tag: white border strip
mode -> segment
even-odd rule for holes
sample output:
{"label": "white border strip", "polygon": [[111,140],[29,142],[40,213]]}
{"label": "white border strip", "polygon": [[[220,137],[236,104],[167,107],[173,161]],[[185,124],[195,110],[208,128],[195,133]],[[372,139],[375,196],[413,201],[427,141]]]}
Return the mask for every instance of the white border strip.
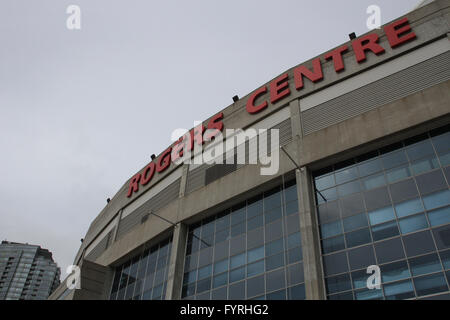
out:
{"label": "white border strip", "polygon": [[134,211],[157,194],[168,186],[182,176],[182,166],[167,176],[162,178],[162,180],[158,182],[155,186],[151,188],[130,204],[123,209],[122,218],[123,219]]}
{"label": "white border strip", "polygon": [[387,62],[375,68],[352,77],[300,100],[300,106],[302,112],[352,91],[393,74],[412,66],[427,60],[450,50],[450,42],[446,37],[402,56],[396,59]]}

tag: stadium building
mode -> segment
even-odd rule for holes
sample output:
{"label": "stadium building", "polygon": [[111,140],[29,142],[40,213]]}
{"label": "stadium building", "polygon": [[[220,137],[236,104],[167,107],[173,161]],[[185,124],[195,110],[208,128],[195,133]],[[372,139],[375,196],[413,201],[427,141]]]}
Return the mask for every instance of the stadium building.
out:
{"label": "stadium building", "polygon": [[[55,299],[410,299],[449,299],[450,259],[450,1],[438,0],[425,3],[410,13],[328,51],[282,73],[267,83],[208,119],[172,145],[130,178],[91,224],[74,262],[81,269],[81,288],[70,290],[64,282],[50,298]],[[263,163],[250,164],[228,161],[224,164],[179,163],[175,161],[197,147],[213,145],[219,133],[237,129],[278,129],[256,139],[280,160],[276,174],[262,174]],[[377,265],[381,272],[381,289],[367,289],[367,267]],[[256,154],[247,140],[244,144],[246,159]]]}

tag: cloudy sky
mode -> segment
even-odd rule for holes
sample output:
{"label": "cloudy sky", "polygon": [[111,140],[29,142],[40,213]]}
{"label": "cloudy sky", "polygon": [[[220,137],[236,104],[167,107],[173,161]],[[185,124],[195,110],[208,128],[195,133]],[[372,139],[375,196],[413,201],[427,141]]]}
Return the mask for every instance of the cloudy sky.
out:
{"label": "cloudy sky", "polygon": [[[65,268],[71,264],[89,225],[106,204],[106,198],[113,196],[128,178],[150,161],[150,155],[159,153],[169,145],[172,131],[177,128],[191,128],[196,120],[204,120],[230,104],[234,95],[244,96],[287,69],[347,41],[349,32],[366,33],[367,7],[373,4],[380,6],[382,23],[388,22],[413,9],[419,0],[271,0],[170,0],[160,1],[138,0],[0,0],[0,215],[0,240],[38,244],[52,251],[65,276]],[[66,27],[67,7],[73,3],[81,8],[81,30],[70,30]]]}

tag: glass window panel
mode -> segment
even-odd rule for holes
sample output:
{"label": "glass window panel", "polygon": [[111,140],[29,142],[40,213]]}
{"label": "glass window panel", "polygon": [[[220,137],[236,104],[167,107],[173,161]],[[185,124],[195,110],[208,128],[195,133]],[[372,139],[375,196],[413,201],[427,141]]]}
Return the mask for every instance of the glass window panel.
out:
{"label": "glass window panel", "polygon": [[400,262],[395,262],[390,264],[384,265],[381,266],[380,269],[383,283],[409,278],[411,276],[406,261],[398,261]]}
{"label": "glass window panel", "polygon": [[447,225],[436,228],[433,229],[433,233],[436,244],[439,250],[450,248],[450,225]]}
{"label": "glass window panel", "polygon": [[290,215],[296,213],[298,213],[299,209],[298,208],[298,202],[299,201],[296,200],[286,203],[286,215]]}
{"label": "glass window panel", "polygon": [[244,235],[242,235],[231,239],[230,242],[230,255],[234,255],[238,253],[244,252],[246,248],[245,246],[246,240],[246,236]]}
{"label": "glass window panel", "polygon": [[315,179],[315,183],[316,187],[318,190],[322,190],[326,189],[335,185],[334,178],[334,174],[331,174],[326,176],[320,177]]}
{"label": "glass window panel", "polygon": [[288,236],[288,249],[290,249],[301,245],[301,239],[300,232],[299,232],[292,234]]}
{"label": "glass window panel", "polygon": [[415,213],[421,212],[424,210],[423,207],[421,200],[419,198],[415,198],[404,202],[399,203],[395,205],[395,208],[397,215],[399,218],[404,217],[411,215]]}
{"label": "glass window panel", "polygon": [[375,265],[376,263],[374,252],[372,245],[361,247],[351,250],[348,251],[348,256],[350,267],[351,270],[355,270],[359,269],[366,268],[371,265]]}
{"label": "glass window panel", "polygon": [[230,283],[233,282],[238,281],[245,278],[245,267],[243,267],[230,271],[229,280],[230,278]]}
{"label": "glass window panel", "polygon": [[229,256],[229,241],[224,241],[215,245],[214,250],[214,261],[218,261],[223,259]]}
{"label": "glass window panel", "polygon": [[[183,295],[187,295],[188,293],[191,295],[195,293],[195,283],[193,287],[192,285],[183,287]],[[148,291],[144,292],[143,297],[142,295],[142,300],[151,300],[152,289]]]}
{"label": "glass window panel", "polygon": [[373,225],[379,224],[385,222],[395,219],[395,217],[394,212],[392,207],[387,207],[374,211],[368,213],[369,217],[370,224]]}
{"label": "glass window panel", "polygon": [[196,281],[197,273],[196,271],[192,271],[184,274],[183,282],[184,284],[191,283]]}
{"label": "glass window panel", "polygon": [[365,213],[362,213],[357,215],[343,219],[344,232],[345,231],[346,232],[350,231],[364,227],[368,225],[367,218]]}
{"label": "glass window panel", "polygon": [[355,179],[358,178],[358,172],[356,166],[353,167],[347,168],[346,168],[342,170],[338,171],[335,172],[336,179],[336,183],[339,184],[341,184]]}
{"label": "glass window panel", "polygon": [[302,285],[300,285],[289,288],[289,300],[306,300],[305,287],[302,283]]}
{"label": "glass window panel", "polygon": [[223,287],[212,291],[212,300],[226,300],[227,298],[227,287]]}
{"label": "glass window panel", "polygon": [[365,210],[364,205],[362,194],[355,194],[344,198],[340,200],[340,205],[342,212],[342,216],[344,217],[354,215],[364,211]]}
{"label": "glass window panel", "polygon": [[261,247],[254,249],[250,250],[247,252],[248,262],[253,262],[261,259],[264,258],[264,248],[262,245]]}
{"label": "glass window panel", "polygon": [[328,255],[323,257],[324,271],[325,275],[330,275],[342,273],[348,271],[348,266],[346,253],[345,252],[341,252],[339,253]]}
{"label": "glass window panel", "polygon": [[250,249],[264,244],[264,230],[263,228],[259,228],[248,232],[247,235],[247,248]]}
{"label": "glass window panel", "polygon": [[260,274],[264,272],[264,260],[261,261],[249,264],[247,267],[247,277],[250,277],[255,275]]}
{"label": "glass window panel", "polygon": [[450,250],[446,250],[448,251],[442,251],[439,253],[442,261],[442,263],[445,269],[450,269]]}
{"label": "glass window panel", "polygon": [[437,191],[442,189],[446,189],[447,188],[447,184],[445,180],[443,175],[442,170],[434,170],[436,171],[429,172],[416,177],[416,181],[418,186],[419,191],[421,194],[425,194]]}
{"label": "glass window panel", "polygon": [[382,156],[382,161],[385,169],[389,169],[405,163],[407,163],[407,158],[404,151],[400,150],[401,151],[396,151]]}
{"label": "glass window panel", "polygon": [[359,180],[356,180],[351,182],[343,184],[338,186],[338,192],[340,196],[344,196],[359,192],[360,190],[361,192],[361,188]]}
{"label": "glass window panel", "polygon": [[214,274],[216,274],[224,272],[228,270],[228,260],[225,260],[218,262],[214,264]]}
{"label": "glass window panel", "polygon": [[399,220],[399,224],[402,234],[408,233],[426,228],[428,227],[428,224],[426,218],[424,214],[419,214],[421,215],[417,215]]}
{"label": "glass window panel", "polygon": [[434,151],[430,140],[427,139],[427,140],[419,142],[413,145],[407,147],[406,150],[408,156],[411,162],[412,161],[413,161],[428,155],[434,154]]}
{"label": "glass window panel", "polygon": [[365,289],[363,290],[355,291],[355,296],[356,300],[380,300],[383,298],[381,289],[374,289],[368,290],[370,289]]}
{"label": "glass window panel", "polygon": [[264,216],[260,215],[247,221],[247,231],[252,230],[262,226],[264,221],[263,217]]}
{"label": "glass window panel", "polygon": [[427,253],[435,250],[435,248],[431,234],[429,231],[423,231],[404,236],[403,240],[408,257]]}
{"label": "glass window panel", "polygon": [[446,132],[446,133],[433,137],[431,139],[435,148],[437,153],[440,154],[450,149],[450,132]]}
{"label": "glass window panel", "polygon": [[345,248],[344,236],[342,235],[340,236],[323,240],[322,241],[322,248],[324,254],[329,253],[340,250]]}
{"label": "glass window panel", "polygon": [[448,289],[443,273],[436,274],[413,279],[414,281],[416,291],[419,296],[427,295],[440,292],[447,291]]}
{"label": "glass window panel", "polygon": [[291,186],[284,189],[285,199],[286,202],[289,202],[297,200],[297,188],[295,184]]}
{"label": "glass window panel", "polygon": [[393,299],[397,300],[400,299],[406,299],[411,298],[415,296],[413,286],[411,280],[407,280],[405,281],[399,282],[391,284],[385,285],[384,288],[386,299],[390,300]]}
{"label": "glass window panel", "polygon": [[266,289],[268,292],[280,289],[285,287],[286,286],[285,279],[285,268],[278,270],[266,274]]}
{"label": "glass window panel", "polygon": [[266,256],[270,256],[274,254],[278,253],[284,250],[283,239],[280,239],[267,244],[266,245]]}
{"label": "glass window panel", "polygon": [[245,233],[246,229],[245,221],[244,223],[240,223],[232,226],[231,229],[231,237],[234,237],[239,235]]}
{"label": "glass window panel", "polygon": [[286,298],[286,290],[282,290],[274,292],[267,294],[267,300],[285,300]]}
{"label": "glass window panel", "polygon": [[345,274],[337,276],[334,277],[326,278],[325,282],[326,282],[327,293],[331,294],[334,293],[350,290],[352,289],[351,284],[350,278],[349,274]]}
{"label": "glass window panel", "polygon": [[300,219],[299,215],[291,215],[286,218],[286,224],[287,234],[290,234],[301,231],[300,230]]}
{"label": "glass window panel", "polygon": [[164,286],[160,285],[158,286],[154,288],[153,287],[152,295],[152,299],[155,300],[159,300],[161,296],[163,287]]}
{"label": "glass window panel", "polygon": [[[202,267],[212,262],[213,252],[213,247],[208,247],[210,248],[203,249],[199,254],[199,267]],[[166,261],[166,259],[163,260]],[[159,264],[159,261],[158,262]]]}
{"label": "glass window panel", "polygon": [[384,173],[380,173],[375,175],[374,175],[364,178],[362,181],[363,186],[365,190],[368,190],[383,186],[384,185],[386,184],[386,179],[385,181]]}
{"label": "glass window panel", "polygon": [[376,241],[392,237],[399,235],[399,231],[398,228],[396,221],[386,223],[382,224],[372,227],[372,232],[373,240]]}
{"label": "glass window panel", "polygon": [[239,255],[231,257],[230,260],[230,267],[231,269],[244,265],[245,263],[246,256],[245,253]]}
{"label": "glass window panel", "polygon": [[416,186],[416,185],[413,179],[410,179],[392,184],[389,187],[390,189],[393,202],[396,203],[401,202],[408,199],[417,197],[418,196],[418,192]]}
{"label": "glass window panel", "polygon": [[378,158],[371,160],[365,162],[358,165],[359,172],[361,177],[365,176],[378,172],[382,170],[382,167],[381,160]]}
{"label": "glass window panel", "polygon": [[221,217],[216,220],[216,230],[221,230],[229,228],[230,224],[230,214],[227,214]]}
{"label": "glass window panel", "polygon": [[237,283],[230,286],[229,289],[229,299],[232,300],[241,300],[245,299],[245,281],[243,281],[238,283]]}
{"label": "glass window panel", "polygon": [[266,212],[270,209],[281,206],[281,192],[279,191],[276,192],[270,195],[264,197],[264,211]]}
{"label": "glass window panel", "polygon": [[428,216],[431,226],[438,226],[444,224],[450,223],[450,207],[447,207],[439,209],[429,212],[428,211]]}
{"label": "glass window panel", "polygon": [[244,207],[245,208],[241,208],[231,213],[231,225],[234,225],[239,223],[245,220],[246,218],[246,208]]}
{"label": "glass window panel", "polygon": [[423,275],[424,274],[436,272],[442,270],[442,267],[438,256],[437,253],[427,255],[418,257],[410,259],[409,262],[410,266],[413,276]]}
{"label": "glass window panel", "polygon": [[386,177],[388,182],[391,183],[404,179],[411,176],[412,174],[408,164],[406,164],[386,171]]}
{"label": "glass window panel", "polygon": [[[333,201],[335,202],[329,202],[319,206],[318,208],[319,218],[320,222],[323,223],[334,221],[340,218],[339,211],[339,206],[337,201]],[[362,203],[362,197],[361,199],[361,205]],[[363,210],[362,208],[361,211]]]}
{"label": "glass window panel", "polygon": [[279,238],[283,236],[282,223],[282,219],[280,219],[278,220],[265,226],[265,241],[268,242]]}
{"label": "glass window panel", "polygon": [[320,192],[321,195],[317,194],[316,197],[318,203],[323,203],[325,202],[323,198],[325,198],[327,202],[330,201],[336,200],[338,198],[337,196],[337,192],[336,188],[329,188],[331,189],[327,189]]}
{"label": "glass window panel", "polygon": [[217,243],[225,241],[225,240],[229,239],[229,229],[224,229],[226,230],[218,231],[215,235],[215,242],[217,245]]}
{"label": "glass window panel", "polygon": [[270,223],[282,217],[282,208],[280,207],[275,207],[277,208],[267,209],[269,210],[265,212],[265,224],[266,224]]}
{"label": "glass window panel", "polygon": [[288,267],[288,284],[291,285],[292,285],[304,282],[304,272],[303,265],[302,263],[298,263]]}
{"label": "glass window panel", "polygon": [[356,289],[366,288],[367,286],[367,281],[370,275],[368,274],[367,274],[366,270],[362,270],[358,271],[355,271],[351,273],[352,280],[353,284],[353,287]]}
{"label": "glass window panel", "polygon": [[331,223],[323,224],[320,227],[321,234],[322,238],[327,238],[335,236],[343,233],[341,220],[336,221]]}
{"label": "glass window panel", "polygon": [[256,277],[246,280],[247,286],[247,298],[249,298],[263,294],[265,291],[265,284],[264,275]]}
{"label": "glass window panel", "polygon": [[215,225],[214,221],[213,221],[203,225],[202,226],[201,230],[202,229],[201,233],[202,237],[207,236],[205,235],[209,235],[213,233],[214,233],[214,229]]}
{"label": "glass window panel", "polygon": [[343,293],[331,295],[327,296],[327,299],[330,300],[353,300],[353,294],[350,290],[350,292]]}
{"label": "glass window panel", "polygon": [[423,197],[424,204],[426,209],[429,210],[440,207],[450,204],[450,191],[448,190],[444,190],[446,191],[442,191]]}
{"label": "glass window panel", "polygon": [[247,207],[247,215],[248,219],[249,219],[258,215],[261,215],[263,212],[263,204],[262,200],[259,200],[251,204]]}
{"label": "glass window panel", "polygon": [[208,266],[198,269],[198,279],[200,280],[209,277],[211,274],[212,269],[212,265],[208,265]]}
{"label": "glass window panel", "polygon": [[269,271],[275,269],[279,267],[284,266],[285,262],[284,261],[284,252],[277,254],[270,257],[266,258],[266,271]]}
{"label": "glass window panel", "polygon": [[416,175],[439,167],[439,163],[436,157],[432,157],[430,158],[422,159],[417,161],[410,164],[410,167],[413,173]]}
{"label": "glass window panel", "polygon": [[388,240],[378,243],[374,244],[375,249],[377,258],[379,264],[397,260],[403,259],[405,256],[402,243],[399,237],[395,239]]}
{"label": "glass window panel", "polygon": [[450,164],[450,152],[446,152],[448,153],[439,156],[439,159],[442,167],[447,166]]}
{"label": "glass window panel", "polygon": [[389,196],[387,187],[384,187],[380,188],[364,192],[364,196],[365,200],[367,209],[369,211],[391,205],[391,201]]}
{"label": "glass window panel", "polygon": [[227,284],[228,276],[228,275],[226,272],[219,275],[215,276],[214,275],[213,282],[213,288],[216,288]]}
{"label": "glass window panel", "polygon": [[295,247],[297,248],[290,249],[288,252],[288,262],[289,264],[301,261],[303,259],[302,255],[302,251],[301,247]]}

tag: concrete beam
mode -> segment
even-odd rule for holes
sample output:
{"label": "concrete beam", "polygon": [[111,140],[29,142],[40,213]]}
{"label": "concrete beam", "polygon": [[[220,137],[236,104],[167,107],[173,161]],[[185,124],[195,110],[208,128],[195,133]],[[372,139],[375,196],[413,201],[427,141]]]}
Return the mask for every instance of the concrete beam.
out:
{"label": "concrete beam", "polygon": [[313,198],[314,193],[309,172],[307,168],[301,168],[301,170],[296,170],[297,189],[299,202],[300,226],[302,246],[305,283],[306,300],[325,300],[325,292],[322,269],[320,249],[320,245],[317,222]]}
{"label": "concrete beam", "polygon": [[170,254],[168,270],[167,286],[165,300],[177,300],[181,299],[181,294],[183,277],[184,273],[184,261],[186,246],[188,229],[187,225],[182,223],[178,223],[174,228],[171,253]]}

